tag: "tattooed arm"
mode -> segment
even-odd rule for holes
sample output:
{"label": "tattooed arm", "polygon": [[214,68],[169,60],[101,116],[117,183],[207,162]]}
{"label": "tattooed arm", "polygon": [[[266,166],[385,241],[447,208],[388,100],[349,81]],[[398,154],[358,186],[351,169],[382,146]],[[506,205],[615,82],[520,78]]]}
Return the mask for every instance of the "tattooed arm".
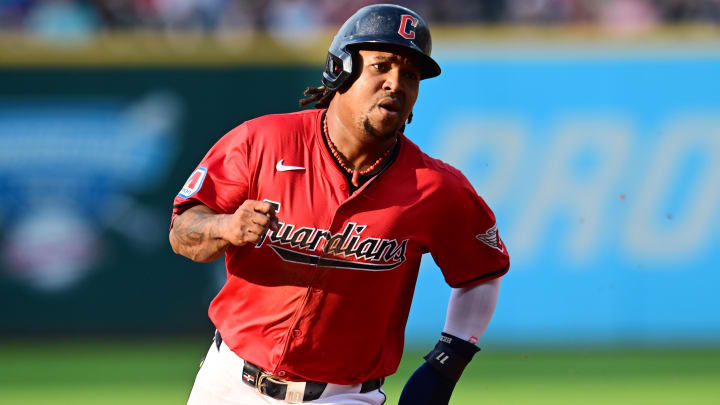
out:
{"label": "tattooed arm", "polygon": [[246,200],[233,214],[218,214],[206,206],[198,205],[191,208],[176,217],[169,235],[169,240],[174,252],[199,262],[209,262],[221,257],[229,245],[241,246],[247,243],[257,243],[268,229],[277,231],[278,225],[276,214],[271,204],[263,201]]}

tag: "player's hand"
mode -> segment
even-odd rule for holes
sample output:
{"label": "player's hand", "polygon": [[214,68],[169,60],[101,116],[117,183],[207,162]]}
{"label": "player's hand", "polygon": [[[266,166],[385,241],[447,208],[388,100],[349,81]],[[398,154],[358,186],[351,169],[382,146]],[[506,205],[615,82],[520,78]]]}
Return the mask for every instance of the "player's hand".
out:
{"label": "player's hand", "polygon": [[226,240],[233,245],[240,246],[250,243],[258,243],[269,229],[276,232],[279,228],[278,220],[272,204],[264,201],[247,200],[231,215],[223,215],[219,225],[220,237]]}

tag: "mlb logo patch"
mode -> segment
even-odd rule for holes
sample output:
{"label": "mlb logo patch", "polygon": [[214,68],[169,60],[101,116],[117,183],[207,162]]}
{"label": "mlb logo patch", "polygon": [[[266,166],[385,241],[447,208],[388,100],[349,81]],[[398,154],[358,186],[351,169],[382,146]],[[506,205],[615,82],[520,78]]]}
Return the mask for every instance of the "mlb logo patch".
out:
{"label": "mlb logo patch", "polygon": [[179,196],[184,198],[188,198],[196,193],[200,189],[205,178],[207,173],[207,168],[202,167],[198,167],[190,176],[181,190],[178,194]]}

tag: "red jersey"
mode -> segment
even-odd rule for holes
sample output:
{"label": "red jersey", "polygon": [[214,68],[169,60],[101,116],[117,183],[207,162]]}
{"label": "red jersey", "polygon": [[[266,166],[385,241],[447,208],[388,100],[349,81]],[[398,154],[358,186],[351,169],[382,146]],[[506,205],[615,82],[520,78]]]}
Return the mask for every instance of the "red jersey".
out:
{"label": "red jersey", "polygon": [[227,281],[209,307],[209,316],[229,347],[239,356],[282,378],[351,384],[394,374],[401,359],[406,325],[422,254],[430,252],[451,287],[468,287],[506,274],[510,257],[496,230],[494,214],[458,170],[421,152],[418,147],[401,134],[398,155],[388,167],[350,195],[347,179],[326,147],[321,128],[323,110],[316,109],[287,114],[265,116],[245,122],[221,138],[206,155],[174,201],[173,217],[195,204],[202,203],[218,213],[233,213],[246,199],[270,201],[275,204],[280,227],[277,232],[269,231],[258,245],[230,246],[226,252]]}

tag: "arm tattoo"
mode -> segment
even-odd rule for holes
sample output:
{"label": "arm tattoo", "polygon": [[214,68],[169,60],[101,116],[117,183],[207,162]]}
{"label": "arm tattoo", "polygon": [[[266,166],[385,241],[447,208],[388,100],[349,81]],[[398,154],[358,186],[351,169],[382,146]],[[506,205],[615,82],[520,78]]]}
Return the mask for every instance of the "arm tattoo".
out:
{"label": "arm tattoo", "polygon": [[218,229],[221,217],[210,209],[204,206],[196,206],[184,212],[176,218],[170,233],[170,242],[175,252],[196,261],[206,262],[215,260],[223,254],[229,243],[223,239],[220,238]]}

